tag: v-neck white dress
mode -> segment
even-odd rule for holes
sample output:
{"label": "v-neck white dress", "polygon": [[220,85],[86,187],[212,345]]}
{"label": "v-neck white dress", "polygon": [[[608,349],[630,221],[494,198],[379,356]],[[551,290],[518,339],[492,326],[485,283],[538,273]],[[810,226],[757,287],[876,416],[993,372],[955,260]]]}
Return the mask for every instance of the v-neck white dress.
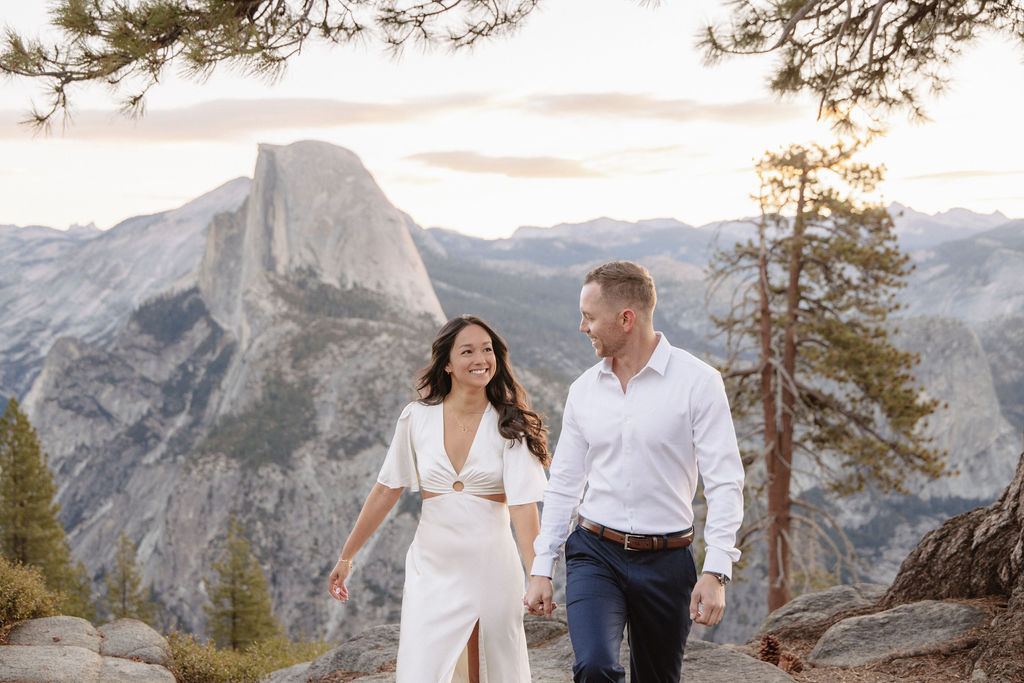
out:
{"label": "v-neck white dress", "polygon": [[[444,449],[443,406],[411,403],[403,411],[377,482],[394,489],[401,487],[443,494],[424,500],[418,528],[407,554],[397,670],[397,683],[442,683],[468,681],[466,645],[475,625],[479,621],[480,677],[481,683],[527,683],[531,681],[523,623],[522,599],[527,582],[510,526],[508,506],[541,501],[546,483],[543,467],[522,441],[509,441],[498,433],[497,412],[490,405],[484,413],[462,470],[456,473]],[[479,496],[504,493],[508,503],[498,503]]]}

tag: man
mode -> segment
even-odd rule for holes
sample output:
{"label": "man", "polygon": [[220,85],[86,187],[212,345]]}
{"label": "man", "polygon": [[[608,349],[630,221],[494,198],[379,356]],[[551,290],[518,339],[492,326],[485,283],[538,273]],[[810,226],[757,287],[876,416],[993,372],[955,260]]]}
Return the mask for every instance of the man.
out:
{"label": "man", "polygon": [[[625,681],[618,658],[624,627],[628,626],[631,678],[634,683],[678,683],[690,621],[710,626],[719,623],[725,609],[725,587],[739,554],[734,541],[742,519],[743,471],[721,374],[685,351],[671,346],[663,334],[654,331],[652,318],[656,300],[653,280],[643,266],[618,260],[598,267],[586,275],[580,297],[581,331],[589,337],[601,361],[578,378],[570,388],[544,502],[541,527],[525,603],[531,613],[549,615],[553,609],[551,573],[561,545],[565,545],[567,617],[575,655],[574,681]],[[698,579],[692,548],[692,503],[700,471],[708,507],[704,533],[706,552],[702,573]],[[570,520],[579,509],[578,527],[569,534]]]}

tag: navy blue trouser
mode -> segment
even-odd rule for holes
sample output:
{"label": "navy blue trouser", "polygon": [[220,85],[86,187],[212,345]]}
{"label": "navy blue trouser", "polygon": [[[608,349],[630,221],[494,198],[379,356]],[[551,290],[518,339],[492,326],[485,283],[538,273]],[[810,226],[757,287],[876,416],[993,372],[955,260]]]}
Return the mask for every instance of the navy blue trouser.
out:
{"label": "navy blue trouser", "polygon": [[695,563],[691,548],[646,552],[630,551],[577,527],[566,540],[566,607],[571,641],[575,652],[574,679],[577,683],[625,682],[625,672],[618,659],[624,628],[628,625],[628,640],[630,648],[630,674],[632,683],[679,683],[685,643],[690,629],[689,604],[692,591],[697,579]]}

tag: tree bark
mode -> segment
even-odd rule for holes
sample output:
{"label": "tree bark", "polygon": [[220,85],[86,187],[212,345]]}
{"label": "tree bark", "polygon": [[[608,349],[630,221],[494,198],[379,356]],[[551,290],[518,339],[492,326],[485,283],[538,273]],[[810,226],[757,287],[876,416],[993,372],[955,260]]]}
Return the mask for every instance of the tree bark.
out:
{"label": "tree bark", "polygon": [[777,447],[769,457],[769,464],[775,467],[769,470],[768,495],[768,511],[771,521],[768,538],[770,555],[769,567],[768,607],[771,612],[788,603],[791,596],[791,549],[790,539],[791,523],[791,488],[796,398],[793,385],[796,377],[796,330],[800,296],[800,280],[803,267],[803,252],[805,193],[808,177],[806,169],[800,174],[796,213],[794,217],[788,277],[785,327],[783,333],[782,373],[775,376],[780,390],[779,418],[780,424]]}
{"label": "tree bark", "polygon": [[928,599],[946,599],[992,597],[1006,601],[1006,607],[996,618],[989,633],[972,653],[975,665],[983,669],[991,680],[1024,680],[1024,453],[1022,455],[1014,478],[995,503],[966,512],[950,519],[937,529],[927,534],[903,563],[894,582],[879,605],[885,609],[901,604]]}

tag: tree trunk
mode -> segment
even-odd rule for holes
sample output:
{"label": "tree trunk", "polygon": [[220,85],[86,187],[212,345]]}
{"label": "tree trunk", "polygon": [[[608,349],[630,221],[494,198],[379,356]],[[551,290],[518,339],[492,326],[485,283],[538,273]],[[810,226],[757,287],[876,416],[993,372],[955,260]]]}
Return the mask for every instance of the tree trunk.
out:
{"label": "tree trunk", "polygon": [[796,376],[796,337],[800,298],[800,282],[803,265],[803,243],[805,198],[804,194],[807,181],[807,171],[802,171],[800,178],[800,186],[793,223],[793,232],[788,273],[786,313],[783,343],[782,370],[776,374],[780,394],[778,446],[769,457],[769,463],[775,467],[769,470],[768,495],[768,510],[771,521],[769,532],[769,574],[768,607],[771,612],[788,603],[790,598],[792,548],[790,542],[791,518],[791,500],[790,493],[794,436],[794,419],[796,400],[793,384]]}
{"label": "tree trunk", "polygon": [[1024,453],[1022,455],[1014,478],[996,503],[966,512],[950,519],[937,529],[927,534],[903,563],[895,580],[880,603],[883,608],[926,599],[943,599],[993,597],[1007,601],[1007,607],[995,618],[988,636],[972,651],[975,665],[983,669],[991,680],[1024,680]]}
{"label": "tree trunk", "polygon": [[769,580],[768,601],[770,610],[775,609],[774,603],[783,604],[788,600],[788,572],[783,563],[783,558],[788,549],[782,546],[787,541],[788,523],[777,512],[788,498],[788,486],[781,462],[776,397],[776,369],[771,361],[774,355],[772,347],[772,327],[764,227],[762,223],[761,230],[761,249],[758,266],[760,275],[759,288],[759,316],[761,357],[763,365],[761,373],[761,399],[763,411],[766,472],[768,483],[768,509],[772,520],[769,529]]}

